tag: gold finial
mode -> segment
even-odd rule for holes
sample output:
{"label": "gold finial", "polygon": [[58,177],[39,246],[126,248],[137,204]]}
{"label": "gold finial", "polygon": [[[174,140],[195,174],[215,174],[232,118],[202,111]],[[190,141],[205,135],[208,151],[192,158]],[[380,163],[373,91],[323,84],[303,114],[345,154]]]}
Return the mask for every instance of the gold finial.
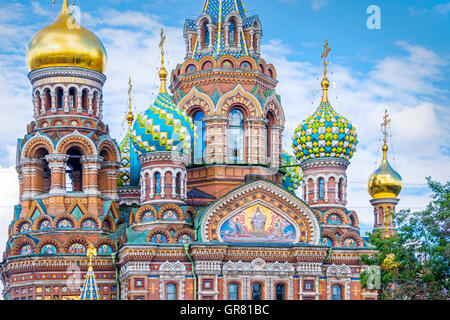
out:
{"label": "gold finial", "polygon": [[91,244],[90,244],[88,249],[87,252],[87,256],[89,259],[89,267],[92,267],[92,261],[95,256],[97,256],[97,251],[95,247]]}
{"label": "gold finial", "polygon": [[161,82],[160,93],[167,93],[166,86],[166,79],[168,74],[164,66],[164,44],[166,37],[165,37],[163,28],[161,26],[161,39],[159,47],[160,47],[161,51],[161,67],[159,73],[158,72]]}
{"label": "gold finial", "polygon": [[323,90],[322,102],[326,102],[328,101],[327,94],[328,88],[330,84],[327,78],[327,67],[328,63],[327,60],[328,54],[331,50],[331,48],[328,48],[328,42],[329,41],[325,40],[324,51],[322,55],[321,56],[322,59],[324,59],[324,77],[321,83]]}
{"label": "gold finial", "polygon": [[385,111],[385,116],[383,117],[384,121],[382,125],[384,128],[384,143],[382,148],[383,152],[383,161],[386,161],[387,159],[387,153],[388,149],[387,142],[387,127],[391,120],[388,118],[388,114],[386,109]]}
{"label": "gold finial", "polygon": [[128,122],[129,126],[129,130],[131,129],[134,118],[132,111],[132,97],[131,92],[133,87],[132,84],[131,77],[129,77],[129,91],[128,89],[129,100],[128,104],[129,110],[128,114],[126,118]]}
{"label": "gold finial", "polygon": [[69,5],[68,4],[68,0],[63,0],[63,4],[61,12],[61,14],[65,14],[70,13]]}

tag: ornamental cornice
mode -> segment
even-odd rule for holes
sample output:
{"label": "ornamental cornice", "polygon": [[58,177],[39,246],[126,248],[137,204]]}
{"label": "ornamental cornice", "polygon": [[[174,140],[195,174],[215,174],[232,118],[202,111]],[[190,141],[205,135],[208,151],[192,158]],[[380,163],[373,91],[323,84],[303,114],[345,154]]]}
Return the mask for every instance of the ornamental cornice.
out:
{"label": "ornamental cornice", "polygon": [[278,81],[272,78],[271,78],[257,70],[245,69],[240,69],[234,68],[236,69],[222,68],[209,68],[211,69],[197,71],[189,73],[179,75],[177,81],[181,80],[188,81],[200,78],[220,76],[221,77],[246,77],[259,78],[266,82],[271,84],[275,87]]}
{"label": "ornamental cornice", "polygon": [[64,163],[68,161],[69,159],[69,155],[63,154],[50,154],[45,156],[46,161],[51,162],[62,162]]}
{"label": "ornamental cornice", "polygon": [[45,161],[34,158],[22,158],[19,163],[19,166],[22,167],[22,171],[24,169],[23,166],[29,166],[33,165],[37,166],[41,166],[45,165]]}
{"label": "ornamental cornice", "polygon": [[345,169],[349,166],[350,162],[347,160],[339,158],[320,158],[318,159],[308,159],[304,161],[299,165],[301,166],[302,170],[304,170],[312,168],[325,167],[341,167]]}
{"label": "ornamental cornice", "polygon": [[212,116],[208,116],[204,118],[205,123],[206,122],[211,121],[221,121],[225,122],[228,121],[228,117],[227,116],[217,115],[210,115]]}
{"label": "ornamental cornice", "polygon": [[370,199],[370,204],[374,206],[380,204],[388,204],[397,205],[399,201],[399,199],[397,198],[378,198],[374,199]]}
{"label": "ornamental cornice", "polygon": [[46,78],[57,77],[75,77],[79,78],[88,79],[98,82],[102,87],[106,80],[106,76],[99,72],[92,70],[82,68],[72,67],[50,67],[48,68],[44,68],[33,71],[29,73],[28,77],[32,83],[39,80]]}
{"label": "ornamental cornice", "polygon": [[138,159],[142,165],[149,162],[154,161],[169,161],[185,163],[185,164],[189,162],[189,155],[184,153],[176,152],[149,152],[151,153],[142,154],[142,155],[138,157]]}
{"label": "ornamental cornice", "polygon": [[119,169],[120,167],[120,162],[116,161],[103,161],[101,165],[102,168],[108,168]]}
{"label": "ornamental cornice", "polygon": [[266,124],[270,123],[269,122],[267,119],[259,117],[250,117],[245,119],[245,122],[258,122]]}
{"label": "ornamental cornice", "polygon": [[104,158],[100,156],[92,155],[83,155],[80,160],[81,164],[99,164],[103,162]]}

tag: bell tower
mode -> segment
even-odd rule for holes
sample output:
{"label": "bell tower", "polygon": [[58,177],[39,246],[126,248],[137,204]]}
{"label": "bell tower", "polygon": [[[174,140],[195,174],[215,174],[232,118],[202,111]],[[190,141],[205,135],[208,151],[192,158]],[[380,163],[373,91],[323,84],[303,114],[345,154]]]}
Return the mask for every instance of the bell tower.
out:
{"label": "bell tower", "polygon": [[263,34],[261,23],[257,15],[247,16],[242,0],[206,0],[201,13],[196,20],[189,19],[185,20],[184,35],[186,43],[186,60],[172,72],[170,89],[179,108],[184,111],[193,119],[195,126],[195,140],[187,169],[188,181],[188,188],[194,198],[198,196],[203,198],[191,199],[192,203],[207,202],[220,197],[246,181],[246,177],[259,176],[281,184],[282,175],[278,172],[282,155],[282,135],[285,120],[280,96],[276,93],[277,79],[275,67],[261,58],[261,42]]}
{"label": "bell tower", "polygon": [[[115,141],[110,137],[108,126],[103,123],[103,86],[106,80],[105,74],[107,57],[103,44],[94,34],[77,23],[69,8],[67,0],[63,0],[61,11],[54,22],[34,35],[28,45],[26,57],[30,72],[28,76],[32,84],[33,120],[28,126],[24,138],[18,140],[16,168],[19,176],[20,190],[19,205],[15,206],[14,218],[9,229],[9,237],[4,257],[8,261],[7,283],[11,284],[6,293],[13,299],[24,290],[18,290],[14,280],[25,271],[9,261],[15,261],[26,267],[27,279],[43,279],[42,284],[32,281],[22,284],[37,298],[36,288],[46,285],[58,288],[51,298],[59,297],[65,284],[57,279],[64,279],[73,262],[82,267],[88,247],[94,246],[104,261],[99,271],[107,272],[111,268],[109,254],[115,250],[115,242],[106,238],[114,231],[119,218],[117,181],[119,167],[120,151]],[[41,274],[45,265],[38,262],[44,260],[55,265],[57,259],[58,268],[53,267],[54,272],[59,272],[59,278],[44,280]],[[36,262],[31,264],[31,255]]]}

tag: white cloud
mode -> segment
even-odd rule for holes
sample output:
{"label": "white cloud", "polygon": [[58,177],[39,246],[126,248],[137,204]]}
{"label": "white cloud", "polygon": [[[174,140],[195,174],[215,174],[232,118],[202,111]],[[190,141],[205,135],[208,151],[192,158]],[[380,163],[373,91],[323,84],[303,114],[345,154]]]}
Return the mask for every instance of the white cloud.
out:
{"label": "white cloud", "polygon": [[433,7],[433,9],[437,12],[441,14],[448,14],[446,13],[450,12],[450,2],[444,4],[440,4]]}

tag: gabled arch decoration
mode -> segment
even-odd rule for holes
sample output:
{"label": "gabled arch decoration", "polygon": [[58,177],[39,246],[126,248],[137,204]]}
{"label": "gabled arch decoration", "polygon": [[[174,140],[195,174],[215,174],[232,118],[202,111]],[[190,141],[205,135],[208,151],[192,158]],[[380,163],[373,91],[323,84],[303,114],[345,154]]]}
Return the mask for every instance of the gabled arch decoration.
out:
{"label": "gabled arch decoration", "polygon": [[245,108],[247,112],[247,117],[261,117],[262,113],[262,108],[260,102],[252,94],[247,92],[239,83],[235,88],[222,96],[218,102],[216,108],[216,113],[219,115],[227,116],[232,106],[239,105]]}
{"label": "gabled arch decoration", "polygon": [[210,116],[215,113],[215,107],[213,102],[208,95],[197,90],[197,88],[193,87],[188,94],[181,99],[178,103],[179,108],[189,114],[192,108],[200,107],[205,114],[205,116]]}
{"label": "gabled arch decoration", "polygon": [[[256,206],[260,206],[260,210],[266,217],[264,228],[257,229],[256,224],[252,222],[252,227],[247,227],[253,232],[260,232],[262,237],[265,234],[275,233],[275,224],[278,218],[280,223],[288,227],[287,234],[292,233],[295,235],[287,238],[268,236],[274,242],[287,242],[296,243],[301,242],[313,244],[319,244],[321,239],[319,221],[314,212],[301,200],[281,187],[271,182],[264,180],[257,180],[246,184],[236,189],[220,199],[212,203],[196,220],[196,224],[195,228],[199,229],[200,241],[224,241],[231,238],[225,235],[224,229],[228,229],[225,225],[230,219],[242,214],[244,211],[250,208],[256,208],[253,212],[255,216],[261,214],[257,214]],[[245,216],[243,222],[249,224],[250,213],[245,212]],[[283,236],[285,233],[286,229],[283,229]]]}

